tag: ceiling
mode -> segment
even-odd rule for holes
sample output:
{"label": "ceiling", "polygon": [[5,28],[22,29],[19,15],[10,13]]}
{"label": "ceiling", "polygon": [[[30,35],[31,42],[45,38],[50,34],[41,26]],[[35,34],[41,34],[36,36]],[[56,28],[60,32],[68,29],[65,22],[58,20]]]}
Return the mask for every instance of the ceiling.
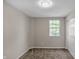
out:
{"label": "ceiling", "polygon": [[39,0],[5,0],[6,2],[18,9],[30,16],[33,17],[64,17],[68,15],[70,11],[71,12],[75,7],[75,0],[52,0],[54,4],[55,5],[50,8],[43,8],[39,7],[37,3]]}

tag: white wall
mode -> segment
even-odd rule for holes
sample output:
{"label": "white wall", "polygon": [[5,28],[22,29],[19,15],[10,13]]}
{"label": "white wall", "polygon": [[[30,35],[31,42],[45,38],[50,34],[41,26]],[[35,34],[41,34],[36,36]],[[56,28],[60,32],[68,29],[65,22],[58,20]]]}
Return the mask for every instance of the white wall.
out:
{"label": "white wall", "polygon": [[69,50],[73,57],[75,57],[75,37],[74,33],[75,25],[75,15],[74,11],[70,13],[66,19],[66,48]]}
{"label": "white wall", "polygon": [[[63,34],[65,34],[64,30],[65,32],[64,28],[65,30],[64,25],[65,27],[64,22],[64,18],[33,18],[29,21],[33,22],[31,24],[31,33],[30,31],[31,35],[29,35],[33,38],[31,39],[34,40],[34,45],[33,43],[34,46],[32,47],[42,47],[45,48],[43,47],[56,48],[64,48],[65,46],[65,35]],[[52,19],[59,19],[61,22],[61,31],[60,35],[62,36],[59,37],[49,37],[49,20],[51,20]]]}
{"label": "white wall", "polygon": [[35,34],[35,19],[34,21],[31,17],[29,21],[30,22],[29,27],[29,36],[30,48],[33,48],[35,43],[35,38],[34,40]]}
{"label": "white wall", "polygon": [[29,20],[28,16],[27,16],[20,12],[16,9],[11,6],[7,5],[9,4],[4,3],[4,21],[3,19],[4,23],[3,26],[4,24],[4,36],[3,34],[4,41],[3,39],[4,43],[4,59],[18,59],[18,58],[22,56],[20,55],[22,55],[28,50],[29,46],[28,34],[29,32]]}

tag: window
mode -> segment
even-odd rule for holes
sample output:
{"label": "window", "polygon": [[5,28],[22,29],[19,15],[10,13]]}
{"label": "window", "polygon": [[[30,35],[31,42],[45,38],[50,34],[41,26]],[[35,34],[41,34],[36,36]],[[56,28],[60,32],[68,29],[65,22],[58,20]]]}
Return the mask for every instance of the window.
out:
{"label": "window", "polygon": [[60,36],[60,20],[49,20],[49,36]]}

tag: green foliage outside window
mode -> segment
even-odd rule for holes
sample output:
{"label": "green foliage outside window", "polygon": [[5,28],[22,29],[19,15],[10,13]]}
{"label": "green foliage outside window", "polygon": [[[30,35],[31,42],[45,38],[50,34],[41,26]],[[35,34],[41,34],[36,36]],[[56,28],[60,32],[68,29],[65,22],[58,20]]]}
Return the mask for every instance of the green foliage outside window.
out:
{"label": "green foliage outside window", "polygon": [[49,23],[49,36],[60,36],[60,20],[50,20]]}

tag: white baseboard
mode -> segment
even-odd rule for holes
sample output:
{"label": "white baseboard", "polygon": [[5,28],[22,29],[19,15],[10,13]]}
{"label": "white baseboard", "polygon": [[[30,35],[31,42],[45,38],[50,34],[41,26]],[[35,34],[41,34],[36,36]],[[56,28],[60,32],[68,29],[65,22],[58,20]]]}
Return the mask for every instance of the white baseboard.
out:
{"label": "white baseboard", "polygon": [[59,48],[57,49],[61,48],[64,48],[65,50],[65,47],[31,47],[31,49],[34,48],[54,48],[52,49]]}
{"label": "white baseboard", "polygon": [[73,56],[74,59],[75,57],[75,56],[68,48],[69,53]]}
{"label": "white baseboard", "polygon": [[23,51],[24,52],[20,54],[16,59],[18,59],[31,49],[30,46],[28,49]]}

